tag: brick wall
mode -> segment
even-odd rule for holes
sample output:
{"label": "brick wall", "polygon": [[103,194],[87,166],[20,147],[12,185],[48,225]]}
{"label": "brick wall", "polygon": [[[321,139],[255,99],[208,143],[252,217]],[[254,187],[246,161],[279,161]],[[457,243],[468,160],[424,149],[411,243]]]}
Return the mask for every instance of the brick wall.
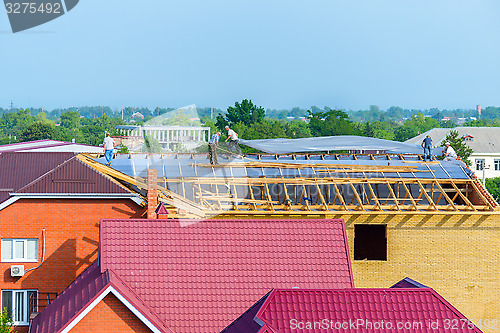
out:
{"label": "brick wall", "polygon": [[[252,215],[237,215],[228,213],[217,216],[217,218],[240,218],[244,219],[259,218],[317,218],[344,219],[352,265],[355,288],[388,288],[403,278],[408,277],[434,289],[463,314],[476,323],[482,322],[482,332],[497,332],[500,324],[500,280],[499,276],[500,266],[500,212],[473,214],[445,212],[430,214],[399,213],[394,214],[374,213],[343,214],[335,212],[326,212],[320,214],[294,215],[288,216],[277,214],[261,215],[257,217]],[[355,224],[387,224],[387,261],[354,260],[354,228]],[[484,323],[485,319],[498,321],[497,330],[487,330]]]}
{"label": "brick wall", "polygon": [[[500,267],[500,215],[460,214],[437,214],[433,215],[403,214],[392,215],[386,214],[336,215],[333,218],[344,218],[356,288],[374,288],[389,287],[405,277],[409,277],[435,290],[468,318],[477,323],[486,319],[500,319],[500,281],[498,274]],[[354,228],[355,224],[387,224],[387,261],[354,260]],[[483,323],[483,332],[489,332],[485,328]]]}
{"label": "brick wall", "polygon": [[[60,293],[84,270],[98,257],[99,223],[101,218],[139,218],[145,216],[145,208],[140,207],[129,199],[111,200],[49,200],[21,199],[0,211],[0,238],[39,238],[38,256],[40,260],[36,263],[0,263],[0,270],[2,274],[0,281],[0,289],[38,289],[40,293],[49,292]],[[45,228],[46,242],[45,260],[39,268],[29,272],[20,278],[14,278],[10,276],[10,265],[15,264],[22,264],[27,269],[37,266],[41,262],[43,249],[42,234],[42,228]]]}
{"label": "brick wall", "polygon": [[148,202],[147,215],[148,219],[156,219],[157,217],[156,210],[158,203],[157,194],[158,196],[157,189],[157,170],[155,169],[148,169],[148,176],[147,183],[148,189],[147,198]]}
{"label": "brick wall", "polygon": [[104,333],[108,332],[112,333],[119,332],[151,332],[151,330],[134,315],[117,297],[112,294],[108,294],[104,299],[81,320],[70,332],[76,333],[100,332]]}

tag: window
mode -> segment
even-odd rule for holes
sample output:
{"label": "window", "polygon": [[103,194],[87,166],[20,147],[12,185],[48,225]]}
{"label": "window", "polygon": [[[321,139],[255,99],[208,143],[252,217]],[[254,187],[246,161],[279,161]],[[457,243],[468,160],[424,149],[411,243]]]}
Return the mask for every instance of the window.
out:
{"label": "window", "polygon": [[38,239],[2,239],[1,244],[1,258],[2,262],[38,262]]}
{"label": "window", "polygon": [[494,162],[494,170],[496,171],[500,171],[500,159],[495,159]]}
{"label": "window", "polygon": [[354,225],[354,260],[387,260],[387,248],[386,225]]}
{"label": "window", "polygon": [[476,159],[476,170],[478,170],[479,171],[484,169],[485,161],[484,159]]}
{"label": "window", "polygon": [[2,290],[2,309],[6,308],[10,317],[12,318],[14,325],[29,325],[29,313],[38,311],[38,290]]}

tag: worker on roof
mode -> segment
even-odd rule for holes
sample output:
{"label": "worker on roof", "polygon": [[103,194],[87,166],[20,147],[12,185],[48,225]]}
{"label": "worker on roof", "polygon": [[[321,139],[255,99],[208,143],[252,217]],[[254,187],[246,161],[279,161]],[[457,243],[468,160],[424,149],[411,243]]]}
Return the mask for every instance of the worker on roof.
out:
{"label": "worker on roof", "polygon": [[445,157],[445,161],[450,161],[455,160],[457,159],[457,155],[455,151],[448,141],[445,144],[446,147],[444,151],[443,149],[443,154]]}
{"label": "worker on roof", "polygon": [[423,141],[421,145],[423,147],[424,151],[424,161],[428,160],[427,159],[428,157],[429,161],[432,161],[432,140],[430,136],[431,135],[427,135],[425,139]]}
{"label": "worker on roof", "polygon": [[217,158],[217,154],[216,150],[218,146],[219,140],[219,138],[221,134],[221,132],[217,132],[210,138],[209,142],[208,147],[209,145],[209,155],[210,163],[215,165],[218,164]]}
{"label": "worker on roof", "polygon": [[110,166],[111,161],[113,158],[113,154],[115,143],[113,137],[112,139],[109,133],[107,133],[105,138],[103,142],[104,148],[104,153],[107,163],[106,165]]}
{"label": "worker on roof", "polygon": [[225,128],[228,133],[227,134],[228,136],[225,141],[226,143],[229,139],[229,142],[228,147],[231,152],[236,152],[236,153],[241,155],[241,151],[239,145],[239,141],[238,134],[233,130],[228,127],[230,126],[225,126]]}

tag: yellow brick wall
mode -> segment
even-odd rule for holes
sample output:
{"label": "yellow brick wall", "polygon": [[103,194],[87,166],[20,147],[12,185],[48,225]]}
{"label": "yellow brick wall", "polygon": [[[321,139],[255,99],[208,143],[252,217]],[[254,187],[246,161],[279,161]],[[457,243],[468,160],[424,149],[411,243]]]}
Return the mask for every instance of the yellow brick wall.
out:
{"label": "yellow brick wall", "polygon": [[[317,214],[282,215],[276,214],[247,215],[230,213],[217,216],[217,218],[323,218],[344,219],[352,265],[355,287],[362,288],[387,288],[404,278],[408,277],[434,289],[445,299],[469,319],[482,324],[482,332],[500,332],[500,213],[461,213],[441,212],[420,214],[398,213],[359,212],[350,214],[341,214],[325,212]],[[354,261],[354,224],[387,224],[387,261]],[[496,329],[485,329],[484,319],[497,320]]]}
{"label": "yellow brick wall", "polygon": [[[389,287],[406,276],[434,289],[468,318],[477,322],[487,319],[497,319],[499,323],[496,328],[500,329],[500,215],[446,214],[420,215],[396,214],[359,214],[355,215],[335,215],[331,218],[341,218],[345,220],[354,277],[356,287],[378,288]],[[387,261],[354,261],[354,224],[387,224]],[[483,331],[490,332],[483,325]]]}

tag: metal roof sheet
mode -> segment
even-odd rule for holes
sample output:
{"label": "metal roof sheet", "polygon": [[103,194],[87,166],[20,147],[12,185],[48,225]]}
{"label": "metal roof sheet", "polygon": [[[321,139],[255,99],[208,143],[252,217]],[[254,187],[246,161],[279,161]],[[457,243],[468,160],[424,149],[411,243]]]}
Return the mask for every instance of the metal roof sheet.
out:
{"label": "metal roof sheet", "polygon": [[112,269],[176,332],[220,332],[236,317],[272,288],[323,288],[327,287],[346,288],[353,287],[353,281],[344,224],[341,220],[119,220],[101,220],[100,252],[101,270]]}
{"label": "metal roof sheet", "polygon": [[[451,327],[445,328],[447,319],[449,324],[454,321],[460,323],[457,327],[457,332],[481,332],[461,313],[432,289],[428,288],[417,288],[407,289],[397,288],[395,289],[357,289],[303,290],[299,289],[273,290],[255,316],[261,321],[273,332],[295,332],[292,326],[293,322],[312,323],[328,320],[329,330],[322,327],[314,327],[306,332],[322,332],[335,330],[345,332],[397,331],[414,332],[449,332]],[[243,326],[239,333],[258,333],[252,328],[247,330]],[[378,329],[368,326],[370,322],[374,324],[386,323],[383,327]],[[346,327],[342,326],[338,329],[330,325],[349,323]],[[411,328],[403,327],[398,329],[398,323],[409,324]],[[438,328],[430,327],[431,323],[438,323]]]}
{"label": "metal roof sheet", "polygon": [[38,141],[33,141],[10,144],[0,146],[0,152],[61,152],[84,153],[103,153],[103,148],[101,147],[87,145],[83,144],[52,140],[36,140]]}
{"label": "metal roof sheet", "polygon": [[37,316],[33,320],[31,330],[32,333],[53,333],[60,332],[67,327],[81,314],[102,294],[111,286],[148,320],[158,329],[162,332],[172,332],[163,322],[113,271],[108,270],[102,273],[97,261],[88,268],[50,304]]}
{"label": "metal roof sheet", "polygon": [[0,153],[0,203],[9,198],[9,193],[15,192],[56,167],[75,156],[74,153],[65,152],[67,153]]}
{"label": "metal roof sheet", "polygon": [[17,191],[19,193],[107,193],[111,194],[122,193],[130,193],[130,191],[114,182],[94,169],[85,164],[75,157],[72,158],[51,170]]}
{"label": "metal roof sheet", "polygon": [[[147,170],[153,168],[157,170],[159,177],[173,178],[190,177],[246,177],[257,178],[262,176],[269,177],[330,177],[383,178],[391,177],[402,178],[457,179],[470,179],[473,172],[468,169],[464,169],[465,164],[458,161],[442,161],[430,164],[419,161],[416,156],[410,156],[405,160],[399,160],[397,154],[392,160],[380,159],[358,158],[354,160],[353,155],[324,155],[324,160],[319,156],[311,155],[308,160],[304,155],[299,155],[294,159],[287,155],[281,156],[272,155],[266,156],[247,155],[242,159],[229,158],[225,156],[218,157],[220,163],[228,163],[235,164],[245,162],[272,162],[311,165],[310,169],[306,167],[301,169],[287,168],[282,169],[276,168],[254,167],[239,168],[219,167],[215,168],[204,167],[210,163],[206,154],[165,154],[137,155],[119,154],[111,161],[111,167],[132,177],[138,176],[147,177]],[[382,166],[405,167],[411,166],[417,168],[418,172],[392,173],[371,172],[365,173],[361,170],[356,173],[331,172],[327,173],[316,170],[316,162],[325,165],[348,165],[372,167]],[[106,165],[105,158],[97,158],[96,161]]]}

